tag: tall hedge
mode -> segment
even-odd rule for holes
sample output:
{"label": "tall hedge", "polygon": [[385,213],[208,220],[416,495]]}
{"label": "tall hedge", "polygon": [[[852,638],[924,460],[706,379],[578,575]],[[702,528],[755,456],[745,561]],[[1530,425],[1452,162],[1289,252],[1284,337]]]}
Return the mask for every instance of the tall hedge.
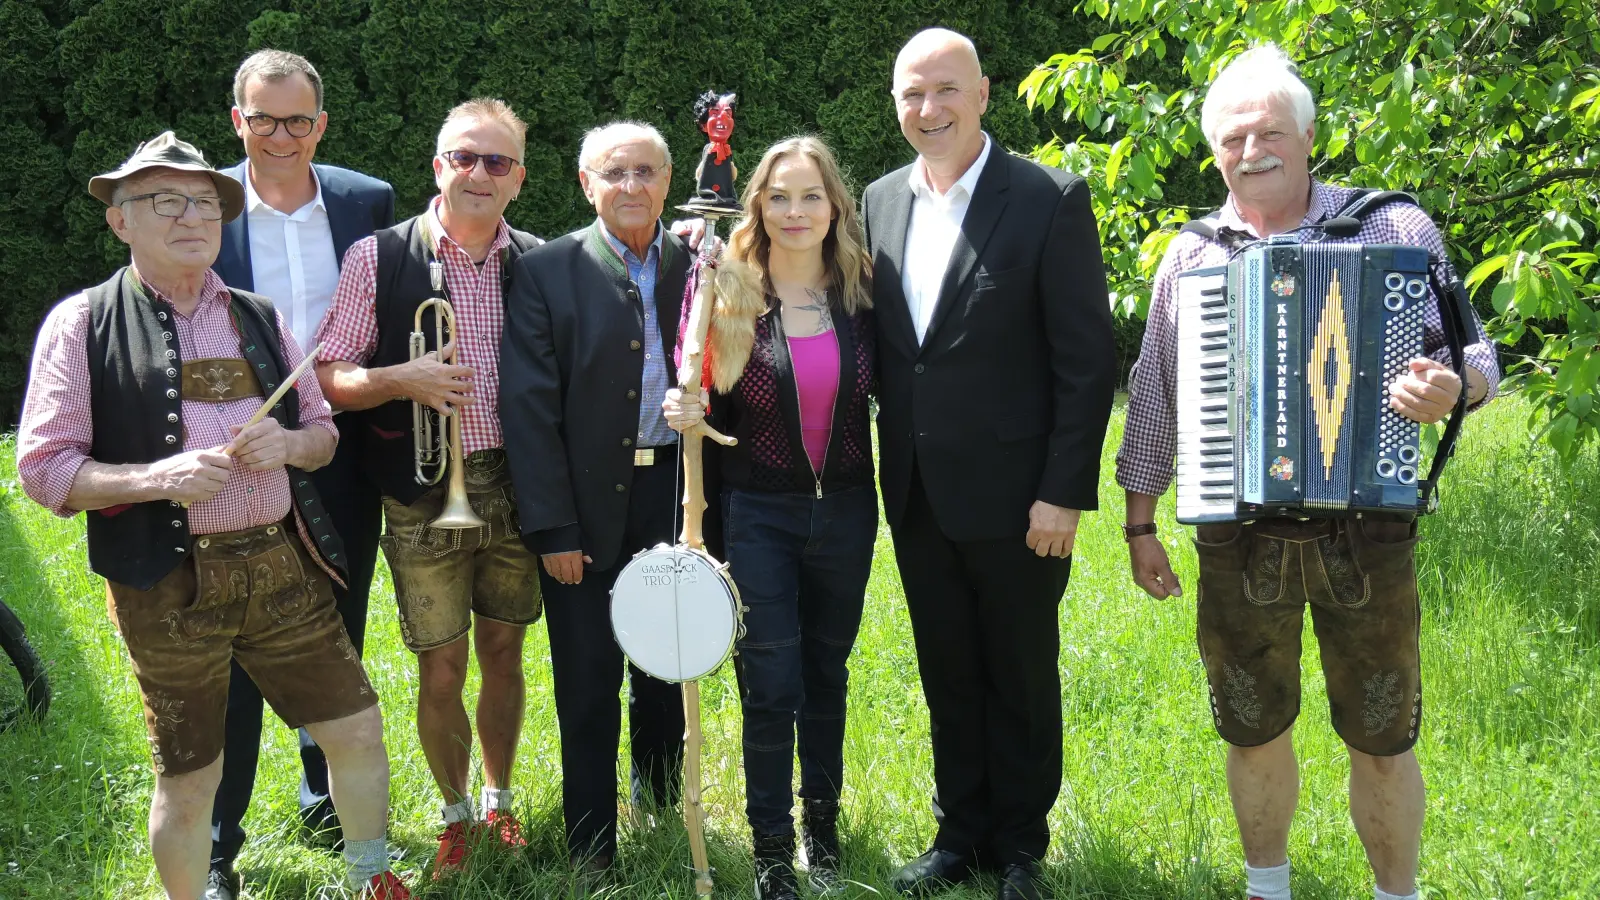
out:
{"label": "tall hedge", "polygon": [[888,92],[893,56],[907,36],[936,23],[973,35],[993,83],[988,126],[1002,144],[1025,152],[1049,132],[1015,97],[1017,81],[1051,53],[1088,42],[1089,31],[1072,12],[1077,0],[587,0],[0,0],[0,214],[0,424],[16,421],[34,335],[45,312],[62,296],[101,280],[126,258],[104,223],[103,208],[83,191],[88,178],[121,162],[138,142],[170,127],[199,146],[215,164],[230,164],[242,155],[229,121],[232,73],[247,53],[269,46],[310,57],[323,74],[330,123],[317,159],[371,173],[396,185],[402,215],[418,210],[433,190],[429,165],[438,124],[449,107],[472,95],[491,94],[508,100],[530,124],[527,184],[507,215],[517,225],[545,235],[564,233],[593,216],[577,187],[575,159],[582,131],[618,116],[646,120],[663,129],[678,161],[671,197],[687,196],[702,140],[692,121],[691,102],[706,87],[738,90],[741,97],[735,159],[748,172],[768,143],[800,131],[820,131],[834,144],[857,187],[912,158],[897,128]]}

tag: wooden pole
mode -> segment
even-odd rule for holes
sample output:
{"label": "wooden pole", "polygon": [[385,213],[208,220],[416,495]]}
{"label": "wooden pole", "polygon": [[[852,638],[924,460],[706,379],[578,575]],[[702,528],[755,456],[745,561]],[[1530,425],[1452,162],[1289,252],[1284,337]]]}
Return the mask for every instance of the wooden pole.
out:
{"label": "wooden pole", "polygon": [[[683,345],[678,377],[680,390],[685,398],[699,398],[702,392],[702,366],[715,298],[713,260],[702,253],[699,284],[693,297]],[[736,445],[736,439],[720,433],[702,421],[682,433],[682,451],[685,487],[683,497],[684,521],[680,542],[696,549],[703,549],[703,517],[708,504],[704,494],[702,437],[709,438],[725,446]],[[713,241],[715,219],[708,219],[707,232],[702,247]]]}
{"label": "wooden pole", "polygon": [[[702,735],[698,682],[689,681],[681,685],[686,725],[684,815],[690,841],[697,897],[710,897],[713,888],[704,833],[705,818],[701,795],[701,769]],[[702,250],[699,271],[700,281],[692,298],[678,375],[679,386],[685,397],[698,398],[702,390],[702,362],[714,304],[714,257]],[[737,440],[721,434],[701,421],[681,435],[685,487],[683,497],[684,523],[679,542],[697,550],[704,547],[703,518],[707,503],[704,495],[702,437],[708,437],[726,446],[733,446]],[[701,246],[708,249],[714,242],[715,217],[707,217],[707,230]]]}
{"label": "wooden pole", "polygon": [[701,897],[710,897],[713,890],[704,831],[705,818],[701,796],[701,770],[702,736],[698,682],[690,681],[681,685],[687,729],[685,739],[685,769],[684,814],[691,847],[691,857],[695,872],[695,893]]}

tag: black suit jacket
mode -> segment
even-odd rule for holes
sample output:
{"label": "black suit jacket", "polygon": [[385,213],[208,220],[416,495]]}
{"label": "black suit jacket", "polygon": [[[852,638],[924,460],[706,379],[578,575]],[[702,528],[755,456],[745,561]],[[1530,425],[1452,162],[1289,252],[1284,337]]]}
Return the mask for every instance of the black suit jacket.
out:
{"label": "black suit jacket", "polygon": [[[395,193],[387,182],[350,170],[328,165],[312,164],[323,193],[333,240],[336,260],[341,263],[345,253],[352,244],[376,231],[394,225]],[[213,268],[228,286],[254,292],[247,215],[242,214],[223,226],[221,249]],[[246,176],[247,161],[221,171],[243,184]],[[273,298],[281,303],[284,298]]]}
{"label": "black suit jacket", "polygon": [[[536,554],[581,550],[592,558],[591,571],[609,568],[619,555],[630,502],[643,370],[643,305],[621,259],[607,246],[597,223],[528,251],[519,258],[507,306],[501,346],[499,412],[517,497],[523,541]],[[665,233],[654,300],[663,350],[670,356],[676,343],[682,299],[692,257],[675,235]],[[669,364],[669,383],[676,379]]]}
{"label": "black suit jacket", "polygon": [[923,344],[918,344],[901,280],[913,195],[908,184],[909,166],[882,177],[866,189],[862,207],[874,272],[874,304],[878,319],[880,386],[878,425],[882,490],[888,522],[896,526],[904,513],[914,462],[938,524],[952,540],[973,541],[1025,535],[1029,509],[1036,500],[1079,510],[1096,509],[1100,455],[1115,386],[1115,362],[1108,294],[1088,185],[1079,177],[1011,156],[994,143],[961,226]]}

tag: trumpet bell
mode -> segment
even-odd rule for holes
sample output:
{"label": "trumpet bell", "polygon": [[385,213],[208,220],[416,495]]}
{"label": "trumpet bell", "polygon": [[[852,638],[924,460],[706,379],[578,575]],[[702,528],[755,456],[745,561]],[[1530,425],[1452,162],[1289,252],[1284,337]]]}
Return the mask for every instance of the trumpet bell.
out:
{"label": "trumpet bell", "polygon": [[431,527],[445,529],[461,529],[485,527],[489,524],[474,512],[465,494],[451,491],[447,493],[446,503],[439,516],[430,522]]}

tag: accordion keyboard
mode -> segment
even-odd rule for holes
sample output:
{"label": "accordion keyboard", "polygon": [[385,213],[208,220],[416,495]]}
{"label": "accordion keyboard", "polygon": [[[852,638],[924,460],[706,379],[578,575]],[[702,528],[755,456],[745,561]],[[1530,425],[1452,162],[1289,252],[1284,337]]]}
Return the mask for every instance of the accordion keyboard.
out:
{"label": "accordion keyboard", "polygon": [[1178,279],[1176,305],[1178,323],[1179,359],[1194,362],[1181,368],[1176,380],[1178,517],[1185,522],[1225,521],[1234,519],[1236,506],[1233,414],[1234,364],[1230,348],[1230,333],[1234,327],[1226,283],[1226,267],[1187,272]]}

